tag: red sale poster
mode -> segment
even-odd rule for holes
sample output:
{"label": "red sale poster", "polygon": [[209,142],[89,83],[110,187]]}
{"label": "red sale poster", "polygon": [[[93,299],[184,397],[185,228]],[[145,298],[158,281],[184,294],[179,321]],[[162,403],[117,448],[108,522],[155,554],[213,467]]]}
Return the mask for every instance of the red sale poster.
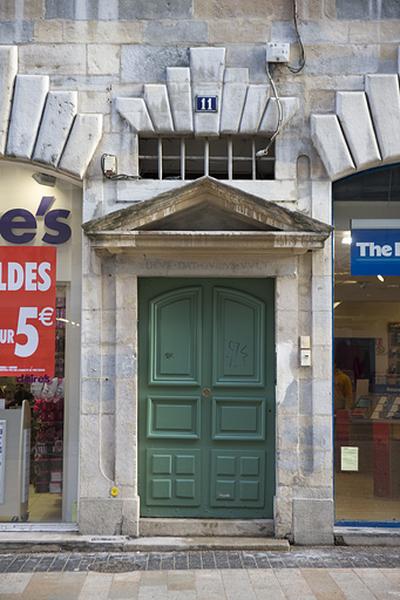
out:
{"label": "red sale poster", "polygon": [[55,365],[55,324],[56,286],[56,249],[51,247],[9,247],[0,246],[0,376],[32,375],[53,377]]}

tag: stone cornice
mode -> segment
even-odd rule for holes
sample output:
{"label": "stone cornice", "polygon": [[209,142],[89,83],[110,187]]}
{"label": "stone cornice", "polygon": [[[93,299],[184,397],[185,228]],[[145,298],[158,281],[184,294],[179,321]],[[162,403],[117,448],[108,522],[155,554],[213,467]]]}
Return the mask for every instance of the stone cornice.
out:
{"label": "stone cornice", "polygon": [[283,255],[298,255],[303,254],[310,250],[322,249],[327,236],[321,233],[303,232],[294,232],[224,231],[132,231],[128,232],[108,231],[103,231],[89,234],[92,248],[98,251],[104,250],[110,253],[131,252],[163,254],[178,253],[184,258],[184,251],[215,255],[215,253],[256,255],[271,253]]}

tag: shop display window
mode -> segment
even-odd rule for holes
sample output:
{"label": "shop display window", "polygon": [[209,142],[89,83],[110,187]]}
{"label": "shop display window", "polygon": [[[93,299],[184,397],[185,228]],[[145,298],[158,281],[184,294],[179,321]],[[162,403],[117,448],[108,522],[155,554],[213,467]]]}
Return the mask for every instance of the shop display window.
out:
{"label": "shop display window", "polygon": [[[35,224],[28,244],[19,244],[17,239],[10,242],[0,228],[0,246],[2,250],[3,268],[0,272],[0,294],[6,294],[4,257],[19,255],[13,248],[27,248],[26,256],[34,255],[30,247],[52,246],[46,242],[55,231],[48,230],[54,219],[45,220],[42,215],[51,210],[59,211],[58,226],[63,235],[59,244],[54,243],[56,266],[54,273],[55,303],[47,309],[53,316],[52,327],[55,331],[54,343],[45,351],[52,371],[34,373],[37,366],[33,357],[30,364],[31,372],[1,374],[1,370],[7,368],[6,334],[0,342],[0,522],[4,528],[8,522],[51,523],[76,520],[78,467],[77,460],[77,431],[70,424],[78,422],[79,408],[81,262],[81,190],[75,185],[63,180],[55,180],[55,186],[41,186],[33,177],[32,169],[14,164],[0,164],[0,195],[2,199],[0,218],[4,212],[22,210],[35,216]],[[32,315],[26,322],[25,333],[19,335],[15,326],[15,340],[26,347],[29,333],[38,321],[41,313],[38,307],[37,321]],[[0,333],[5,331],[4,322],[11,323],[12,318],[0,316]]]}
{"label": "shop display window", "polygon": [[40,377],[35,381],[31,381],[32,377],[26,376],[0,378],[0,399],[4,397],[6,409],[20,409],[24,400],[28,400],[31,412],[30,451],[30,464],[29,521],[62,521],[63,450],[64,438],[64,388],[65,366],[65,338],[66,288],[58,287],[56,297],[56,335],[55,358],[55,377],[51,379]]}
{"label": "shop display window", "polygon": [[[350,259],[354,251],[356,222],[371,231],[372,241],[376,231],[390,231],[392,238],[400,240],[400,165],[359,174],[336,183],[333,187],[335,235],[334,340],[334,427],[335,453],[335,491],[336,521],[341,522],[367,522],[400,524],[400,271],[396,273],[400,261],[390,249],[384,250],[388,257],[380,256],[379,242],[365,251],[381,261],[369,262],[370,273],[361,276]],[[381,274],[380,270],[389,269],[390,274]],[[389,267],[385,261],[387,257],[391,258]]]}

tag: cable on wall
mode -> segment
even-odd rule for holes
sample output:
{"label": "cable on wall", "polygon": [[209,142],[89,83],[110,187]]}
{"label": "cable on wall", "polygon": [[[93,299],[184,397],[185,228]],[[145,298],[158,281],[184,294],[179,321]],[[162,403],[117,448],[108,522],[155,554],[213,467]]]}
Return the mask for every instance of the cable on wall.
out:
{"label": "cable on wall", "polygon": [[293,19],[297,40],[298,45],[300,50],[300,55],[299,62],[297,66],[293,66],[289,64],[286,65],[291,72],[296,74],[301,72],[305,65],[305,52],[304,45],[299,32],[298,25],[298,9],[297,0],[293,0]]}
{"label": "cable on wall", "polygon": [[[274,141],[279,134],[283,123],[283,107],[278,93],[277,88],[271,73],[268,58],[266,64],[266,73],[272,89],[274,98],[275,98],[277,104],[278,114],[277,126],[266,147],[256,153],[256,158],[260,158],[268,155],[268,153]],[[305,65],[305,51],[303,42],[301,38],[298,26],[298,7],[297,0],[293,0],[293,19],[297,40],[300,50],[300,56],[298,65],[295,66],[288,63],[284,63],[285,65],[292,73],[297,74],[301,72]],[[279,62],[279,58],[278,61],[273,62]]]}
{"label": "cable on wall", "polygon": [[[103,324],[102,309],[99,312],[99,324],[100,356],[100,372],[99,399],[98,422],[99,451],[98,462],[99,471],[103,477],[112,487],[115,486],[115,480],[108,476],[104,466],[102,454],[102,447],[103,435],[102,418],[104,414],[102,409],[103,397],[103,353],[101,347],[103,339]],[[103,291],[103,285],[102,283],[101,296],[101,306],[104,306]]]}
{"label": "cable on wall", "polygon": [[283,110],[282,103],[279,96],[276,85],[273,78],[269,67],[269,63],[266,61],[266,73],[272,89],[274,98],[275,98],[277,106],[278,114],[277,126],[269,141],[267,145],[264,149],[260,150],[256,153],[256,158],[267,156],[270,149],[275,139],[278,135],[280,131],[282,125],[283,119]]}

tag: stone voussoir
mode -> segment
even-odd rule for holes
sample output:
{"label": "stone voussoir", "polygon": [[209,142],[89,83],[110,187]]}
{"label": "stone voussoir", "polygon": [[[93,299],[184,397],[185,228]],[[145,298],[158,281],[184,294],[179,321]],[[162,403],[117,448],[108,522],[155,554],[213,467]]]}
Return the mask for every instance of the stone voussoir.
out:
{"label": "stone voussoir", "polygon": [[10,122],[8,135],[7,150],[7,155],[29,160],[31,157],[37,134],[47,93],[49,88],[49,77],[40,75],[17,75],[16,80]]}
{"label": "stone voussoir", "polygon": [[355,170],[355,167],[337,118],[336,115],[316,114],[318,115],[311,115],[311,134],[314,144],[318,150],[329,176],[333,179],[345,176]]}
{"label": "stone voussoir", "polygon": [[394,136],[393,132],[398,126],[400,119],[400,100],[399,79],[397,75],[382,75],[369,75],[366,77],[365,86],[377,136],[383,160],[391,161],[398,160],[400,156],[400,141],[399,136]]}
{"label": "stone voussoir", "polygon": [[336,95],[336,111],[358,169],[359,168],[367,168],[367,166],[380,160],[381,158],[372,123],[365,94],[362,92],[338,92]]}
{"label": "stone voussoir", "polygon": [[154,133],[154,127],[149,114],[146,103],[143,98],[116,98],[116,109],[120,114],[129,124],[135,132],[148,133]]}
{"label": "stone voussoir", "polygon": [[153,123],[158,133],[172,133],[174,129],[171,112],[167,90],[166,86],[162,84],[146,84],[144,87],[144,98]]}
{"label": "stone voussoir", "polygon": [[226,68],[224,75],[224,84],[222,102],[222,108],[220,130],[222,134],[234,134],[238,132],[242,113],[247,91],[249,76],[248,68]]}
{"label": "stone voussoir", "polygon": [[254,134],[257,132],[270,95],[270,87],[267,85],[249,85],[247,92],[246,100],[240,126],[240,134]]}
{"label": "stone voussoir", "polygon": [[69,133],[74,118],[77,111],[77,93],[64,91],[52,91],[47,94],[47,99],[33,155],[33,160],[40,162],[46,163],[56,168],[58,163]]}
{"label": "stone voussoir", "polygon": [[0,154],[4,154],[6,142],[8,125],[11,106],[14,79],[17,73],[18,65],[18,54],[16,46],[4,46],[0,48],[0,88],[3,92],[0,96]]}
{"label": "stone voussoir", "polygon": [[193,132],[193,120],[191,88],[191,82],[190,69],[186,67],[167,67],[166,71],[167,75],[167,85],[174,124],[176,132],[183,133],[189,133]]}
{"label": "stone voussoir", "polygon": [[75,118],[67,143],[62,155],[59,165],[61,169],[81,178],[84,174],[102,135],[102,126],[103,116],[96,114],[78,114]]}
{"label": "stone voussoir", "polygon": [[[225,48],[190,48],[190,60],[192,83],[193,107],[195,104],[196,96],[217,96],[220,100],[222,93],[225,59]],[[205,113],[195,112],[194,119],[195,135],[218,135],[219,131],[220,115],[220,111],[213,113]]]}

